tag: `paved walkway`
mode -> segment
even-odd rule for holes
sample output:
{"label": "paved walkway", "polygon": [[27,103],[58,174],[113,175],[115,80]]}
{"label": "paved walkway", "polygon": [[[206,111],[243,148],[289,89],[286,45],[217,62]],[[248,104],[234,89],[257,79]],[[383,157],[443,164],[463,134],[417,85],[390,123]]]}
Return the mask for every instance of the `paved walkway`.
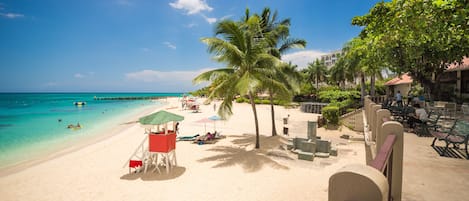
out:
{"label": "paved walkway", "polygon": [[[419,137],[412,133],[404,133],[404,151],[403,200],[410,201],[432,201],[443,200],[450,201],[469,200],[469,160],[462,158],[457,158],[441,157],[438,153],[431,145],[433,137]],[[445,146],[444,142],[437,142],[436,146]]]}

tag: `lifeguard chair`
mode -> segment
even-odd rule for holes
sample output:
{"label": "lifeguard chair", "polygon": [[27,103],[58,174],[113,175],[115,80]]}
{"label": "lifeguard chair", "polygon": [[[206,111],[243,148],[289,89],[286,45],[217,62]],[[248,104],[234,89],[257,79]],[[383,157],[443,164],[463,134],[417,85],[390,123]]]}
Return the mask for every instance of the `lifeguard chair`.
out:
{"label": "lifeguard chair", "polygon": [[[155,165],[155,169],[152,171],[158,170],[160,173],[159,167],[160,163],[166,167],[166,172],[169,173],[171,166],[176,166],[177,164],[175,148],[176,150],[176,122],[182,121],[185,117],[162,110],[139,119],[139,121],[146,130],[146,136],[126,163],[124,168],[128,163],[129,173],[133,167],[139,171],[141,167],[145,166],[144,171],[145,173],[150,165]],[[168,130],[168,123],[173,121],[173,130]],[[157,132],[152,132],[152,130],[156,125]],[[160,131],[160,125],[164,125],[163,131]]]}
{"label": "lifeguard chair", "polygon": [[176,151],[175,153],[176,143],[176,133],[173,131],[166,133],[152,133],[148,134],[149,144],[149,150],[148,148],[149,156],[149,163],[146,163],[145,168],[145,172],[150,164],[155,164],[155,170],[159,170],[158,166],[160,165],[158,158],[161,156],[161,162],[165,165],[167,174],[172,166],[177,166]]}

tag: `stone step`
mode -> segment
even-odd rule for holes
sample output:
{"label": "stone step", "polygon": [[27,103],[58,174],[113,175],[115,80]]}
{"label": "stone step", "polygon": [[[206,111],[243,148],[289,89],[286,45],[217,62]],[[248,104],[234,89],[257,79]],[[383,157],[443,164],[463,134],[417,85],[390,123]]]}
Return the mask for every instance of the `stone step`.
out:
{"label": "stone step", "polygon": [[306,152],[300,151],[298,153],[298,159],[303,160],[313,161],[314,159],[315,154],[310,152]]}
{"label": "stone step", "polygon": [[317,152],[316,151],[315,156],[322,158],[329,158],[330,154],[329,153]]}

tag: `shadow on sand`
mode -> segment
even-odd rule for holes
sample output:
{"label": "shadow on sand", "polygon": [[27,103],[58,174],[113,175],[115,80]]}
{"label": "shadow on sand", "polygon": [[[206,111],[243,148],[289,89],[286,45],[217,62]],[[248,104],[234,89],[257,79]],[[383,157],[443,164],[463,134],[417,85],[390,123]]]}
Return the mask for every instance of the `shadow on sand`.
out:
{"label": "shadow on sand", "polygon": [[260,149],[248,148],[249,147],[254,147],[255,139],[255,135],[247,134],[238,136],[229,136],[229,138],[236,138],[231,142],[236,146],[218,146],[208,149],[209,151],[218,152],[217,155],[204,158],[197,160],[200,162],[208,162],[212,161],[219,162],[213,166],[214,168],[227,167],[237,165],[241,166],[246,172],[255,172],[261,170],[266,165],[273,167],[271,168],[288,170],[289,168],[275,160],[272,158],[292,160],[294,159],[288,155],[289,152],[282,148],[286,140],[278,136],[270,137],[260,136]]}
{"label": "shadow on sand", "polygon": [[120,179],[127,180],[136,180],[140,178],[141,180],[146,181],[156,181],[169,180],[174,179],[182,175],[186,171],[186,167],[182,167],[176,166],[177,167],[172,167],[170,172],[166,174],[166,171],[164,167],[160,167],[161,173],[158,173],[158,171],[152,172],[154,171],[152,171],[154,167],[149,168],[147,172],[143,174],[143,170],[139,173],[134,173],[126,174],[120,177]]}

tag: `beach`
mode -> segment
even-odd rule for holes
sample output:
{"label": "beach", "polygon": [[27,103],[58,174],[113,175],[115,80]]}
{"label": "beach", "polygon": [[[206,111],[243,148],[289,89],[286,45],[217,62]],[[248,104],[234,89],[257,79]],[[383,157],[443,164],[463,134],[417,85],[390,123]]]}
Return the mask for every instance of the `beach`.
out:
{"label": "beach", "polygon": [[[49,201],[68,200],[276,200],[313,200],[322,201],[328,199],[328,178],[347,164],[366,164],[367,152],[362,133],[352,131],[343,126],[333,130],[327,130],[322,127],[317,129],[317,134],[323,139],[329,139],[338,150],[338,155],[327,158],[316,158],[312,161],[298,160],[297,155],[285,149],[284,143],[291,137],[306,137],[307,121],[316,121],[317,114],[303,113],[296,109],[289,109],[279,106],[275,107],[278,136],[271,137],[270,105],[257,105],[261,138],[261,149],[254,149],[255,137],[254,118],[249,104],[235,102],[233,109],[234,114],[229,120],[203,124],[198,121],[216,114],[213,109],[213,104],[201,105],[198,113],[181,109],[178,98],[170,98],[163,106],[155,107],[142,112],[111,128],[99,138],[87,143],[75,146],[45,158],[38,162],[17,167],[16,171],[2,172],[0,179],[0,194],[3,200],[45,200]],[[441,157],[429,146],[433,138],[419,137],[412,133],[404,133],[404,153],[403,200],[464,200],[469,196],[466,190],[469,177],[468,160]],[[180,136],[189,136],[216,129],[225,137],[212,144],[199,145],[188,141],[176,142],[177,165],[167,175],[163,166],[160,173],[151,171],[130,174],[126,163],[131,155],[146,136],[142,127],[137,123],[132,123],[140,117],[162,109],[185,117],[180,126]],[[288,116],[289,137],[282,134],[283,118]],[[346,140],[339,137],[344,134],[350,135],[352,140]],[[448,195],[440,191],[461,193]]]}
{"label": "beach", "polygon": [[184,141],[177,142],[176,147],[177,161],[178,165],[167,175],[163,169],[161,175],[157,172],[137,173],[129,174],[127,167],[123,167],[126,162],[145,136],[144,129],[138,123],[116,126],[120,128],[109,128],[109,133],[91,143],[77,147],[45,159],[39,163],[20,168],[19,172],[13,172],[0,177],[0,192],[3,200],[154,200],[327,200],[327,185],[329,177],[344,165],[351,163],[365,163],[365,150],[362,142],[349,142],[338,137],[344,132],[351,133],[345,128],[341,131],[322,132],[318,128],[318,135],[326,139],[330,137],[334,146],[338,147],[340,156],[323,159],[317,157],[313,162],[298,160],[296,155],[281,148],[286,138],[282,136],[283,118],[289,114],[289,137],[299,136],[306,137],[307,120],[316,120],[317,115],[303,113],[296,109],[286,109],[282,107],[276,107],[276,120],[279,136],[271,137],[270,105],[257,105],[258,110],[261,138],[261,150],[254,149],[254,118],[249,104],[235,104],[233,108],[234,115],[228,120],[205,125],[196,121],[214,115],[213,105],[202,105],[199,113],[181,109],[177,98],[169,98],[167,104],[144,112],[131,118],[127,122],[135,121],[141,116],[163,109],[184,116],[185,120],[181,122],[180,135],[203,134],[206,130],[214,130],[213,126],[226,137],[213,144],[199,145]]}

